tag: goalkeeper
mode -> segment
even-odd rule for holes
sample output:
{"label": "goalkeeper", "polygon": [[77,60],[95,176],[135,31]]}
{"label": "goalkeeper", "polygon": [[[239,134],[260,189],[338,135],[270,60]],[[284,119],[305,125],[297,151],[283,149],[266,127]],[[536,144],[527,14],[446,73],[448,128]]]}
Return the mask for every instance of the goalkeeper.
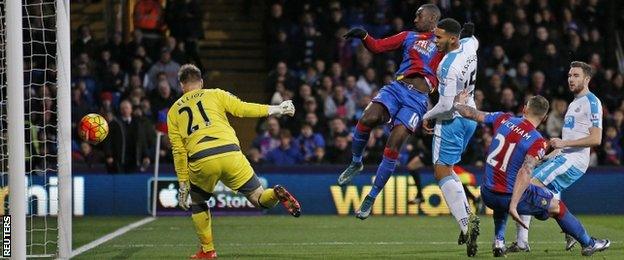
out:
{"label": "goalkeeper", "polygon": [[[167,115],[168,135],[172,144],[175,169],[179,183],[178,199],[180,207],[186,210],[191,209],[192,217],[202,248],[190,258],[216,258],[211,229],[211,216],[206,202],[211,196],[216,183],[220,181],[233,190],[243,193],[256,208],[272,208],[279,202],[295,217],[300,216],[300,204],[284,187],[277,185],[273,188],[263,189],[249,162],[242,153],[234,130],[228,122],[226,112],[238,117],[256,117],[288,115],[293,117],[295,110],[292,101],[284,101],[278,107],[244,102],[228,92],[218,89],[202,89],[203,83],[200,70],[192,64],[186,64],[179,69],[178,76],[183,94],[171,107]],[[188,202],[189,195],[191,200],[189,207]]]}

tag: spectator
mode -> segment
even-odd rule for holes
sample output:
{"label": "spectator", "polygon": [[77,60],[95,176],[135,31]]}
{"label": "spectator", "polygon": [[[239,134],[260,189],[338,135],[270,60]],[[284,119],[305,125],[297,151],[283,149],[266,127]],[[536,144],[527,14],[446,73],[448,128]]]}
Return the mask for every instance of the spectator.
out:
{"label": "spectator", "polygon": [[365,95],[369,95],[371,94],[373,90],[377,90],[378,86],[376,82],[375,83],[376,77],[376,73],[374,69],[372,68],[367,68],[364,73],[358,80],[356,84],[357,87],[360,92]]}
{"label": "spectator", "polygon": [[274,3],[271,7],[270,11],[270,15],[265,21],[264,28],[265,34],[265,38],[270,40],[277,39],[277,35],[279,31],[283,31],[289,33],[290,33],[290,25],[288,21],[283,17],[283,9],[282,5],[278,3]]}
{"label": "spectator", "polygon": [[268,153],[270,151],[278,147],[280,143],[279,136],[281,130],[278,119],[274,117],[269,117],[266,122],[267,130],[265,131],[253,141],[252,146],[258,149],[264,158]]}
{"label": "spectator", "polygon": [[123,41],[123,37],[121,32],[115,32],[110,40],[105,44],[104,49],[110,51],[111,59],[118,62],[122,65],[122,68],[128,68],[127,52],[127,46]]}
{"label": "spectator", "polygon": [[552,109],[548,116],[546,124],[546,129],[547,133],[550,138],[561,138],[561,135],[563,126],[564,118],[567,108],[567,102],[563,100],[559,99],[553,100],[551,105]]}
{"label": "spectator", "polygon": [[314,155],[310,160],[308,163],[313,164],[318,164],[316,165],[325,164],[328,162],[326,157],[325,154],[325,148],[323,147],[316,147],[314,151]]}
{"label": "spectator", "polygon": [[608,126],[605,132],[605,139],[603,143],[603,151],[605,155],[605,159],[604,163],[608,165],[621,165],[621,161],[624,153],[620,144],[620,141],[622,137],[622,133],[618,133],[616,127],[612,126]]}
{"label": "spectator", "polygon": [[290,72],[286,63],[280,60],[277,64],[274,70],[270,72],[267,81],[267,86],[266,90],[271,92],[269,93],[274,93],[276,90],[277,83],[283,83],[286,89],[295,90],[298,85],[298,81],[291,72]]}
{"label": "spectator", "polygon": [[74,151],[72,154],[72,161],[75,162],[84,163],[88,168],[92,168],[96,165],[100,165],[104,162],[104,158],[100,151],[94,149],[90,144],[85,142],[81,142],[79,151]]}
{"label": "spectator", "polygon": [[304,83],[299,86],[299,87],[297,95],[295,96],[293,100],[295,107],[297,111],[302,111],[304,108],[305,101],[311,98],[313,99],[315,98],[313,94],[313,92],[311,86],[305,83]]}
{"label": "spectator", "polygon": [[152,110],[152,115],[157,115],[164,112],[166,116],[166,114],[169,109],[177,99],[173,94],[170,86],[169,85],[168,81],[160,81],[157,88],[151,94],[150,103]]}
{"label": "spectator", "polygon": [[513,78],[512,83],[520,93],[526,92],[529,87],[531,79],[529,71],[529,67],[527,63],[523,61],[518,63],[516,68],[514,77]]}
{"label": "spectator", "polygon": [[103,86],[102,90],[105,91],[117,93],[120,95],[127,90],[125,88],[126,84],[125,83],[126,77],[125,73],[121,69],[120,64],[116,62],[112,62],[108,71],[105,75],[103,79],[104,86]]}
{"label": "spectator", "polygon": [[179,88],[178,87],[178,79],[177,75],[180,65],[176,62],[171,59],[171,50],[164,46],[161,51],[160,60],[152,66],[148,72],[148,76],[153,85],[150,89],[153,89],[157,87],[155,84],[159,83],[157,77],[160,72],[165,73],[168,82],[170,87],[177,92]]}
{"label": "spectator", "polygon": [[343,119],[338,117],[334,117],[330,122],[329,136],[330,138],[328,139],[334,140],[336,136],[340,135],[344,135],[348,136],[349,140],[351,140],[350,132],[347,128],[346,121]]}
{"label": "spectator", "polygon": [[[178,49],[181,45],[184,48],[179,48],[185,52],[185,56],[202,70],[203,70],[203,65],[198,52],[198,40],[204,38],[202,24],[203,13],[199,0],[169,0],[167,4],[166,16],[165,18],[168,26],[169,26],[171,34],[178,42]],[[187,62],[179,62],[183,64]]]}
{"label": "spectator", "polygon": [[171,59],[179,64],[185,64],[190,62],[189,58],[186,53],[185,48],[184,42],[178,42],[175,38],[170,36],[166,38],[166,43],[164,47],[165,47],[171,50]]}
{"label": "spectator", "polygon": [[86,63],[82,63],[78,65],[78,76],[75,77],[73,81],[81,90],[87,102],[92,104],[95,103],[95,98],[99,91],[96,79],[91,74],[88,67]]}
{"label": "spectator", "polygon": [[293,48],[291,48],[291,44],[288,40],[288,36],[286,32],[282,30],[278,30],[275,42],[270,45],[268,52],[272,54],[268,56],[268,66],[273,67],[280,61],[285,61],[291,63],[295,60],[295,56]]}
{"label": "spectator", "polygon": [[508,112],[511,112],[516,115],[520,113],[519,108],[519,104],[516,99],[513,90],[510,88],[504,88],[501,94],[500,107],[499,111],[500,110]]}
{"label": "spectator", "polygon": [[298,53],[296,53],[297,61],[301,61],[295,65],[302,67],[306,65],[312,64],[314,60],[324,53],[325,46],[324,45],[324,40],[321,35],[313,25],[308,25],[303,28],[303,34],[299,39],[298,37],[297,46],[303,46],[297,49]]}
{"label": "spectator", "polygon": [[314,159],[316,148],[325,148],[325,141],[322,135],[318,133],[314,133],[313,129],[311,125],[307,123],[302,123],[301,129],[299,137],[297,137],[296,142],[301,148],[302,153],[304,161],[309,162],[313,161]]}
{"label": "spectator", "polygon": [[325,99],[324,108],[326,118],[327,117],[339,117],[344,119],[351,120],[355,113],[355,105],[353,101],[346,96],[345,89],[343,86],[339,85],[335,87],[333,94]]}
{"label": "spectator", "polygon": [[98,50],[97,40],[94,39],[91,34],[91,31],[88,25],[82,24],[78,29],[78,36],[76,40],[71,48],[73,55],[76,56],[81,53],[88,53],[91,57],[96,57],[96,50]]}
{"label": "spectator", "polygon": [[[133,23],[135,28],[141,30],[143,34],[143,41],[148,50],[155,50],[161,40],[162,36],[161,34],[163,28],[164,20],[162,7],[159,0],[138,0],[134,7],[134,12]],[[154,56],[154,52],[149,56]]]}
{"label": "spectator", "polygon": [[519,60],[526,51],[528,50],[524,48],[525,46],[521,44],[522,40],[518,38],[518,37],[515,33],[516,30],[512,22],[504,22],[502,28],[502,36],[499,42],[499,44],[505,52],[509,57],[510,59],[515,60]]}
{"label": "spectator", "polygon": [[298,146],[292,141],[292,137],[290,131],[286,129],[280,130],[279,139],[279,146],[269,151],[266,157],[266,161],[271,164],[283,166],[290,166],[295,165],[303,161],[302,155],[300,151]]}
{"label": "spectator", "polygon": [[[144,86],[142,87],[149,85],[149,79],[147,76],[147,69],[146,69],[142,59],[138,58],[133,58],[132,61],[131,66],[127,75],[130,79],[126,81],[130,84],[130,89],[137,86]],[[134,80],[133,77],[137,77]]]}
{"label": "spectator", "polygon": [[329,147],[327,154],[327,158],[329,163],[342,165],[350,163],[352,158],[351,149],[351,142],[348,134],[343,133],[334,136],[333,139],[332,146]]}
{"label": "spectator", "polygon": [[609,111],[613,111],[617,109],[617,107],[621,104],[624,99],[624,76],[618,73],[613,75],[610,84],[607,84],[608,88],[605,92],[603,102],[607,107]]}
{"label": "spectator", "polygon": [[545,76],[543,72],[541,71],[536,71],[532,73],[531,80],[530,91],[533,95],[537,95],[548,96],[549,92],[545,84]]}
{"label": "spectator", "polygon": [[109,134],[104,143],[106,153],[105,153],[107,168],[111,173],[129,173],[136,172],[142,166],[149,165],[150,161],[150,147],[148,147],[149,135],[143,132],[147,127],[142,124],[143,122],[133,116],[133,108],[129,101],[125,100],[121,102],[119,109],[120,113],[119,119],[115,118],[109,121]]}

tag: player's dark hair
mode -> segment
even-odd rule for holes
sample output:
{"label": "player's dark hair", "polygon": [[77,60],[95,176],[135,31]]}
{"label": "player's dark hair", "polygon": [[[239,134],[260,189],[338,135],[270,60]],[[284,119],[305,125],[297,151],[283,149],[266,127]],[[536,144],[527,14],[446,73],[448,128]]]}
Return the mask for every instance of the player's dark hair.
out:
{"label": "player's dark hair", "polygon": [[440,20],[437,25],[438,28],[442,29],[447,33],[454,35],[459,36],[462,27],[461,26],[458,21],[452,18],[447,18]]}
{"label": "player's dark hair", "polygon": [[582,69],[585,75],[591,78],[593,76],[593,72],[591,66],[588,64],[584,62],[580,61],[572,61],[570,65],[571,68],[577,67]]}
{"label": "player's dark hair", "polygon": [[184,84],[192,82],[197,82],[201,80],[202,78],[201,72],[198,67],[192,64],[184,64],[180,69],[178,73],[178,79],[180,83]]}
{"label": "player's dark hair", "polygon": [[439,8],[434,4],[425,4],[420,7],[423,8],[423,10],[427,10],[435,19],[435,21],[437,21],[439,20],[441,16],[441,12]]}
{"label": "player's dark hair", "polygon": [[528,108],[530,109],[530,113],[534,115],[539,117],[543,117],[548,113],[549,109],[549,103],[547,99],[540,95],[530,97],[527,103]]}

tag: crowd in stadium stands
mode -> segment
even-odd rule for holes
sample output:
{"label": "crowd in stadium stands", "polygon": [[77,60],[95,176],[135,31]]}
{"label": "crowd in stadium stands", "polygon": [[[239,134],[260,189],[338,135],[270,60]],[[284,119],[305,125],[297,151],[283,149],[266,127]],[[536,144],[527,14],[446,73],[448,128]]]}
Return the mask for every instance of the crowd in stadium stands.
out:
{"label": "crowd in stadium stands", "polygon": [[[352,27],[361,26],[378,39],[412,28],[415,10],[425,1],[278,1],[268,3],[263,33],[267,44],[267,67],[271,68],[266,81],[267,101],[273,104],[292,98],[297,109],[295,117],[268,118],[260,123],[251,149],[245,152],[253,165],[346,164],[351,160],[351,131],[371,99],[383,85],[391,82],[401,59],[401,52],[373,54],[366,50],[358,40],[345,40],[342,36]],[[526,97],[537,93],[546,96],[551,102],[552,111],[541,130],[547,137],[559,137],[567,105],[573,98],[567,89],[566,79],[569,62],[573,60],[586,61],[592,65],[596,73],[589,88],[602,100],[604,107],[604,138],[601,146],[592,149],[592,165],[620,165],[624,159],[623,145],[624,126],[624,76],[616,71],[615,57],[608,52],[611,40],[605,38],[608,10],[600,1],[565,1],[555,6],[551,1],[477,1],[454,1],[440,1],[444,17],[452,17],[461,22],[472,21],[476,23],[476,35],[480,41],[478,78],[475,96],[478,108],[487,111],[502,110],[520,114]],[[155,130],[166,130],[166,109],[181,95],[175,73],[181,64],[191,62],[201,66],[197,51],[197,41],[202,37],[200,1],[168,1],[165,10],[154,0],[139,0],[135,6],[134,29],[130,43],[123,42],[121,33],[116,33],[103,45],[93,38],[87,25],[80,28],[72,45],[72,122],[74,126],[86,112],[95,111],[106,116],[110,126],[109,137],[101,144],[94,146],[80,142],[76,135],[73,139],[73,160],[91,165],[105,163],[109,172],[129,172],[145,170],[153,159]],[[418,131],[408,142],[401,154],[402,164],[415,167],[431,163],[431,138]],[[485,152],[492,138],[490,128],[480,127],[472,139],[462,163],[482,166]],[[380,162],[389,129],[380,127],[372,132],[364,160],[368,165]],[[163,159],[170,161],[170,148],[166,139],[160,152]],[[165,28],[169,29],[170,36],[165,37]]]}
{"label": "crowd in stadium stands", "polygon": [[[382,1],[275,1],[269,6],[264,28],[268,49],[267,62],[273,70],[269,73],[266,87],[274,94],[267,100],[275,104],[287,99],[293,99],[297,108],[296,118],[270,118],[259,129],[259,133],[248,155],[253,164],[274,164],[283,165],[327,163],[348,164],[351,159],[351,130],[371,99],[382,86],[393,80],[395,72],[402,59],[401,51],[373,55],[357,40],[346,40],[342,37],[351,27],[363,27],[374,37],[383,38],[411,28],[416,9],[427,1]],[[461,23],[472,20],[476,25],[476,36],[480,40],[478,81],[475,97],[478,108],[485,111],[505,111],[520,114],[527,97],[537,94],[547,97],[551,102],[551,113],[541,129],[546,137],[560,137],[567,104],[574,99],[567,88],[567,73],[570,60],[588,61],[596,72],[589,89],[602,100],[604,108],[604,135],[602,145],[592,149],[592,165],[620,165],[623,159],[624,133],[624,76],[616,71],[615,55],[608,53],[610,39],[604,37],[611,26],[607,18],[616,16],[606,8],[605,1],[562,1],[557,4],[549,0],[483,1],[453,1],[438,1],[444,17],[453,17]],[[401,156],[404,165],[431,164],[431,138],[418,131],[406,145]],[[462,163],[473,165],[483,165],[485,152],[492,138],[490,128],[483,126],[474,134]],[[371,135],[364,161],[376,165],[380,160],[389,129],[379,127]]]}
{"label": "crowd in stadium stands", "polygon": [[[130,42],[124,42],[120,32],[114,34],[104,45],[92,36],[88,25],[81,26],[72,45],[72,76],[72,124],[75,127],[80,118],[92,110],[104,115],[109,122],[109,135],[104,142],[95,146],[80,141],[77,136],[73,136],[73,158],[75,162],[82,162],[88,165],[105,164],[109,172],[130,172],[143,171],[150,165],[155,153],[154,148],[156,130],[166,132],[166,114],[170,106],[181,94],[177,79],[177,72],[181,64],[192,62],[201,67],[201,62],[197,50],[197,42],[203,35],[201,7],[198,0],[184,1],[173,0],[167,2],[165,10],[158,0],[137,0],[134,9],[133,24],[135,29]],[[163,144],[162,154],[164,158],[170,158],[170,148],[166,140]],[[165,30],[169,30],[169,36],[165,36]]]}

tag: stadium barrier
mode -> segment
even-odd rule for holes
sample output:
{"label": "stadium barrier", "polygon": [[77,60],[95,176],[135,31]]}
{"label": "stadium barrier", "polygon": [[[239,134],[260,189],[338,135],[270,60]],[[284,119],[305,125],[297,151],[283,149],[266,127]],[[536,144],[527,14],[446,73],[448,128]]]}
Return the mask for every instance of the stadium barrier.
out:
{"label": "stadium barrier", "polygon": [[[177,208],[177,180],[171,168],[166,167],[161,172],[156,193],[152,193],[154,176],[147,173],[125,174],[115,174],[75,172],[73,178],[73,212],[74,216],[93,215],[146,215],[152,212],[152,194],[157,194],[157,211],[159,215],[177,215],[190,214]],[[336,186],[336,178],[342,167],[297,167],[285,168],[259,168],[258,173],[264,186],[283,185],[296,195],[302,204],[304,214],[314,214],[347,215],[352,214],[371,187],[371,181],[374,175],[374,168],[366,168],[364,172],[355,178],[352,184],[344,187]],[[586,214],[624,214],[624,193],[619,192],[624,181],[624,168],[592,168],[582,178],[563,194],[563,199],[575,213]],[[383,192],[378,197],[373,210],[373,214],[394,215],[420,215],[435,216],[449,213],[430,169],[421,170],[421,177],[425,202],[419,206],[407,204],[416,195],[416,188],[411,177],[401,170],[390,179]],[[28,209],[32,214],[41,215],[49,214],[56,215],[58,210],[58,201],[48,199],[58,195],[58,178],[52,174],[45,176],[34,177],[32,184],[28,188],[33,197]],[[242,194],[235,193],[219,183],[214,192],[213,198],[208,202],[215,214],[263,214],[251,205]],[[482,169],[468,168],[476,177],[477,185],[482,181]],[[276,214],[285,212],[280,206],[265,213]],[[0,198],[7,200],[8,188],[3,188],[0,192]],[[478,196],[480,192],[477,186],[470,186],[469,190]],[[0,208],[0,213],[4,212],[4,208]]]}

